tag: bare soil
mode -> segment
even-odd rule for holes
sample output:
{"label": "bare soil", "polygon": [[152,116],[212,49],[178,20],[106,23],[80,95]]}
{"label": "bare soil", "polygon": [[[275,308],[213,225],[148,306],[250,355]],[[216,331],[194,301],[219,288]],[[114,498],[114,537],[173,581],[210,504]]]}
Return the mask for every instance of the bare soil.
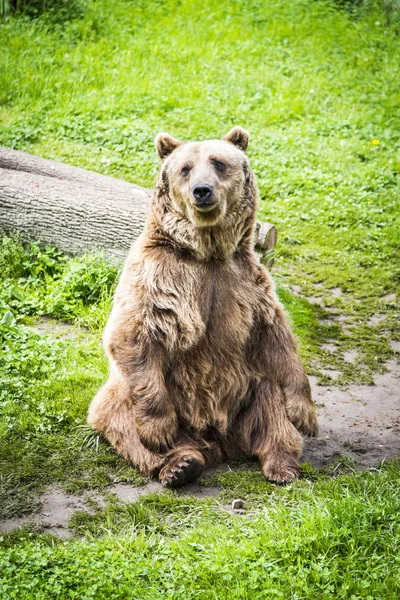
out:
{"label": "bare soil", "polygon": [[[27,524],[35,525],[47,532],[62,538],[67,538],[71,536],[71,532],[68,529],[68,522],[74,512],[79,511],[93,512],[88,502],[89,496],[87,495],[79,496],[66,493],[61,488],[53,487],[43,494],[40,498],[41,509],[37,513],[17,518],[8,519],[0,522],[0,532],[7,532]],[[91,493],[90,498],[94,500],[101,506],[105,504],[101,496]]]}
{"label": "bare soil", "polygon": [[56,339],[68,339],[79,338],[79,341],[91,342],[97,336],[86,327],[82,326],[77,326],[72,324],[48,317],[42,317],[35,322],[34,327],[35,330],[42,334],[50,336]]}
{"label": "bare soil", "polygon": [[391,360],[387,365],[387,372],[375,376],[373,386],[351,385],[346,390],[316,385],[316,377],[310,377],[314,400],[317,404],[320,428],[318,440],[305,440],[303,459],[317,467],[326,466],[337,454],[351,456],[360,468],[373,467],[383,460],[392,459],[400,455],[400,365]]}

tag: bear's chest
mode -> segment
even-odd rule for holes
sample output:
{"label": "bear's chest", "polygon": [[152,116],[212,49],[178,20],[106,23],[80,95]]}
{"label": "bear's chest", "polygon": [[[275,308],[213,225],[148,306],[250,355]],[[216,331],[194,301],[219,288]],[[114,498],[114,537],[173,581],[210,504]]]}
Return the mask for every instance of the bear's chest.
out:
{"label": "bear's chest", "polygon": [[[222,431],[226,430],[232,409],[246,393],[251,376],[246,359],[246,349],[254,318],[254,295],[251,284],[246,276],[234,265],[206,265],[197,281],[198,285],[193,288],[193,297],[184,314],[186,327],[197,333],[190,346],[182,347],[173,354],[167,379],[167,384],[181,419],[189,421],[199,430],[211,424]],[[202,327],[195,327],[200,321]]]}
{"label": "bear's chest", "polygon": [[209,348],[215,346],[221,351],[226,350],[236,352],[244,345],[247,340],[252,326],[254,313],[252,287],[245,273],[233,262],[223,265],[209,265],[204,269],[203,276],[199,281],[196,300],[193,305],[204,326],[203,335],[199,336],[198,343]]}

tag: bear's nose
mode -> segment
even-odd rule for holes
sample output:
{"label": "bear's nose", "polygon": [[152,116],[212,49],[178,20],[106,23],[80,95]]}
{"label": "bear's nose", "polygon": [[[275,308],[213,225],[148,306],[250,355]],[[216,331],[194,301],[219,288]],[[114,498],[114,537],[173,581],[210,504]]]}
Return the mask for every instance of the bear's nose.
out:
{"label": "bear's nose", "polygon": [[196,206],[202,206],[211,204],[210,199],[212,195],[213,191],[213,187],[208,185],[195,185],[192,189],[192,193],[196,201]]}

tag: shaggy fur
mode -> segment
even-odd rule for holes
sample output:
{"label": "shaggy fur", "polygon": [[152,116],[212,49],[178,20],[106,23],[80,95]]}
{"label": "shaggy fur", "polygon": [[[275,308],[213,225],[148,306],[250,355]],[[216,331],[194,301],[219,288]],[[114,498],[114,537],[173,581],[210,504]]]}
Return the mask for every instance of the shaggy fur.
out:
{"label": "shaggy fur", "polygon": [[[157,152],[162,160],[147,226],[129,254],[115,294],[114,306],[104,334],[104,346],[110,361],[110,377],[90,405],[88,420],[92,427],[104,435],[125,458],[133,462],[143,473],[158,477],[164,485],[174,487],[191,481],[207,466],[231,458],[258,456],[262,472],[270,481],[285,482],[298,476],[302,442],[299,432],[311,436],[317,435],[317,420],[308,380],[297,354],[295,341],[282,308],[275,295],[271,278],[254,253],[252,243],[257,201],[257,188],[246,154],[248,134],[237,126],[221,141],[182,143],[166,134],[159,134],[156,139]],[[207,185],[212,189],[211,204],[200,208],[194,195],[197,185]]]}

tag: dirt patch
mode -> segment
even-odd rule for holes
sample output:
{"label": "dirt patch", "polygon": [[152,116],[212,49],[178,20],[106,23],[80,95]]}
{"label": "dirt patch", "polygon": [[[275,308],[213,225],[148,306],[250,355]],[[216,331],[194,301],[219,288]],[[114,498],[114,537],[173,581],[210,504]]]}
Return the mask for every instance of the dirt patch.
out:
{"label": "dirt patch", "polygon": [[390,343],[390,348],[391,346],[392,350],[400,354],[400,340],[392,340]]}
{"label": "dirt patch", "polygon": [[394,293],[388,293],[380,298],[386,302],[394,302],[396,299],[396,294]]}
{"label": "dirt patch", "polygon": [[75,336],[77,329],[74,325],[57,320],[46,317],[43,317],[34,324],[34,328],[39,332],[43,334],[58,338],[70,338]]}
{"label": "dirt patch", "polygon": [[107,489],[117,496],[122,501],[131,503],[137,501],[141,497],[150,493],[159,492],[163,489],[160,483],[155,481],[150,481],[149,483],[143,486],[133,487],[129,484],[120,483],[114,484]]}
{"label": "dirt patch", "polygon": [[41,505],[39,512],[28,516],[0,521],[0,532],[7,532],[27,524],[35,525],[47,532],[62,538],[67,538],[71,536],[71,532],[68,529],[68,523],[72,515],[75,511],[82,510],[88,512],[94,512],[90,506],[90,500],[94,501],[101,506],[105,505],[104,501],[99,495],[95,494],[80,496],[69,494],[65,492],[60,488],[54,487],[42,495],[39,500]]}
{"label": "dirt patch", "polygon": [[301,295],[302,290],[301,286],[297,284],[293,284],[292,286],[291,284],[291,290],[294,295],[299,296]]}
{"label": "dirt patch", "polygon": [[305,440],[303,459],[318,467],[327,465],[338,454],[351,456],[361,468],[373,467],[384,459],[388,460],[400,456],[400,365],[391,360],[387,366],[387,372],[376,376],[374,380],[375,386],[350,385],[347,390],[317,385],[315,377],[310,377],[314,399],[318,408],[320,431],[318,440]]}
{"label": "dirt patch", "polygon": [[358,355],[358,354],[357,350],[353,349],[352,349],[345,351],[343,355],[343,358],[346,363],[354,363]]}
{"label": "dirt patch", "polygon": [[73,338],[85,341],[89,341],[95,338],[96,334],[92,333],[87,327],[79,327],[75,325],[47,317],[43,317],[36,321],[33,328],[40,333],[57,339],[69,339]]}
{"label": "dirt patch", "polygon": [[336,288],[332,288],[329,290],[332,296],[336,298],[342,296],[342,290],[338,287],[334,287]]}
{"label": "dirt patch", "polygon": [[320,324],[325,326],[334,323],[338,323],[342,331],[346,335],[351,335],[351,331],[349,327],[350,323],[347,317],[343,315],[338,313],[336,308],[327,307],[323,306],[327,313],[327,315],[321,318],[317,319]]}
{"label": "dirt patch", "polygon": [[376,326],[383,322],[387,317],[387,315],[385,314],[378,314],[372,316],[367,323],[367,325],[372,326]]}
{"label": "dirt patch", "polygon": [[327,342],[321,344],[321,349],[326,350],[332,353],[336,352],[339,348],[339,347],[337,344],[329,342]]}
{"label": "dirt patch", "polygon": [[[113,485],[107,489],[119,497],[118,498],[125,502],[135,502],[141,497],[150,493],[161,493],[164,489],[159,481],[150,481],[147,485],[136,487],[135,488],[127,484],[122,483]],[[215,497],[221,490],[220,488],[211,486],[203,486],[195,482],[185,486],[176,490],[176,493],[180,495],[188,494],[200,499]],[[203,473],[203,476],[211,472],[213,470],[208,470]]]}
{"label": "dirt patch", "polygon": [[[0,533],[5,533],[26,525],[35,525],[44,531],[63,539],[73,536],[68,528],[68,524],[73,514],[77,511],[83,511],[93,514],[96,505],[102,508],[106,505],[104,499],[101,495],[94,493],[79,496],[67,493],[55,486],[42,495],[39,500],[41,507],[37,513],[18,518],[13,518],[0,521]],[[107,492],[111,492],[124,502],[129,503],[135,502],[145,495],[162,492],[163,488],[158,481],[151,481],[143,486],[133,487],[128,484],[115,484],[107,488]],[[194,482],[176,491],[179,495],[188,494],[200,499],[215,497],[221,490],[217,487],[207,487]]]}
{"label": "dirt patch", "polygon": [[322,307],[324,305],[322,297],[309,296],[308,295],[307,300],[310,304],[316,304]]}
{"label": "dirt patch", "polygon": [[329,377],[334,380],[338,379],[340,377],[341,373],[341,371],[333,369],[324,368],[320,368],[320,372],[324,375]]}

